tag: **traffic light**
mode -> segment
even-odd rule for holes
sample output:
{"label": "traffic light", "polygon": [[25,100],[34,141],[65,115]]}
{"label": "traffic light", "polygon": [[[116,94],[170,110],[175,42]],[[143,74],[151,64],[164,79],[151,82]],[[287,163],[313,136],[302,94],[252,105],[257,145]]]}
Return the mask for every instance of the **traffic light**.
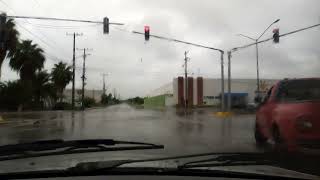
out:
{"label": "traffic light", "polygon": [[5,32],[6,18],[7,18],[5,13],[1,13],[3,14],[0,14],[0,49],[1,49],[3,48],[5,44],[4,45],[5,41]]}
{"label": "traffic light", "polygon": [[105,17],[103,20],[103,33],[105,34],[109,34],[109,18]]}
{"label": "traffic light", "polygon": [[280,39],[279,30],[278,28],[276,29],[274,29],[273,32],[273,39],[274,43],[279,43],[279,39],[280,41],[279,37]]}
{"label": "traffic light", "polygon": [[144,28],[145,40],[148,41],[150,37],[150,27],[148,26],[144,26]]}

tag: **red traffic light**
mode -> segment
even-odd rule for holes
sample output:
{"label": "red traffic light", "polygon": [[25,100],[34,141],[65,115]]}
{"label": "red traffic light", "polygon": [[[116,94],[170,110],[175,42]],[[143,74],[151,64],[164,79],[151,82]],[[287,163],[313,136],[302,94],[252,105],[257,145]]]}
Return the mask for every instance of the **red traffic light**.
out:
{"label": "red traffic light", "polygon": [[150,27],[148,26],[144,26],[144,28],[145,40],[148,41],[150,37]]}
{"label": "red traffic light", "polygon": [[150,31],[150,27],[148,26],[144,26],[144,30],[145,32],[149,32]]}

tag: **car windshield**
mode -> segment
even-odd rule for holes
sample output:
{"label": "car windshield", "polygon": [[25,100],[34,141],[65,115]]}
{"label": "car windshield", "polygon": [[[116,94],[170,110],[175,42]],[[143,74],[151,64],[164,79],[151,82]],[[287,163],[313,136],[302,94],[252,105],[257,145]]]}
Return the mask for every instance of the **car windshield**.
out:
{"label": "car windshield", "polygon": [[284,101],[288,101],[313,100],[320,100],[320,80],[292,80],[294,81],[285,82],[281,91],[280,89],[280,99]]}
{"label": "car windshield", "polygon": [[[73,166],[79,162],[156,158],[204,153],[259,153],[264,157],[271,157],[270,153],[306,157],[282,166],[283,160],[271,165],[304,173],[320,175],[320,168],[309,160],[319,159],[320,153],[320,59],[320,19],[320,0],[262,0],[258,1],[252,0],[158,0],[72,0],[68,1],[48,0],[0,0],[0,174],[11,171],[54,168]],[[229,159],[221,165],[209,160],[209,165],[228,166]],[[232,158],[232,163],[245,167],[244,162]],[[255,161],[248,162],[253,166],[270,161]],[[198,168],[206,165],[196,163]],[[299,103],[284,103],[298,100]]]}

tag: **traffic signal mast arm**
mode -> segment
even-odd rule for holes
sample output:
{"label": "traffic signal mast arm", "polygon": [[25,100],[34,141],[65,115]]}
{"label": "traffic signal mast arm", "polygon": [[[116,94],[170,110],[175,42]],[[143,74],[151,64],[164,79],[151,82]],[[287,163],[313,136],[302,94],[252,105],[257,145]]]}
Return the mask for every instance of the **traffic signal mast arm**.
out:
{"label": "traffic signal mast arm", "polygon": [[[19,19],[33,19],[44,20],[61,21],[78,22],[90,23],[103,24],[103,21],[98,21],[82,20],[72,19],[56,18],[43,17],[39,17],[23,16],[7,16],[8,18]],[[111,22],[108,24],[117,25],[124,25],[123,23],[119,23]]]}
{"label": "traffic signal mast arm", "polygon": [[190,45],[202,48],[211,49],[209,50],[219,51],[221,56],[220,55],[221,63],[221,111],[224,112],[225,110],[224,93],[225,95],[224,88],[224,51],[220,49],[206,46],[189,42],[184,41],[171,38],[164,37],[150,34],[150,28],[149,26],[145,26],[144,33],[136,31],[132,31],[132,33],[143,35],[145,36],[145,40],[148,41],[149,39],[149,37],[153,37],[159,39],[170,41],[178,43],[181,43]]}
{"label": "traffic signal mast arm", "polygon": [[[257,42],[242,46],[233,48],[232,47],[231,52],[233,52],[237,51],[241,49],[245,49],[246,48],[254,45],[257,44],[263,43],[274,39],[274,37],[270,37],[272,38],[268,38]],[[292,34],[306,30],[320,26],[320,24],[316,24],[316,25],[309,26],[304,28],[298,29],[294,31],[293,31],[283,34],[280,35],[279,33],[279,37],[282,37]]]}
{"label": "traffic signal mast arm", "polygon": [[[216,48],[206,46],[202,45],[189,42],[184,41],[171,38],[155,35],[153,35],[149,34],[150,37],[154,37],[155,38],[169,41],[173,41],[174,42],[186,44],[199,47],[209,49],[218,51],[222,53],[224,52],[223,50]],[[140,32],[136,31],[132,31],[132,33],[143,35],[145,35],[145,33]]]}

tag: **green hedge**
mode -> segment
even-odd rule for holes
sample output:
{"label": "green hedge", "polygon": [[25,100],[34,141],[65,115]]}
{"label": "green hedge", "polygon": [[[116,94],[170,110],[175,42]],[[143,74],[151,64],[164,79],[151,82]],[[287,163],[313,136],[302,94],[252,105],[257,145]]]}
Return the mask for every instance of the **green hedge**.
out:
{"label": "green hedge", "polygon": [[165,95],[158,95],[160,96],[148,97],[144,98],[144,106],[147,107],[164,107],[165,105]]}

